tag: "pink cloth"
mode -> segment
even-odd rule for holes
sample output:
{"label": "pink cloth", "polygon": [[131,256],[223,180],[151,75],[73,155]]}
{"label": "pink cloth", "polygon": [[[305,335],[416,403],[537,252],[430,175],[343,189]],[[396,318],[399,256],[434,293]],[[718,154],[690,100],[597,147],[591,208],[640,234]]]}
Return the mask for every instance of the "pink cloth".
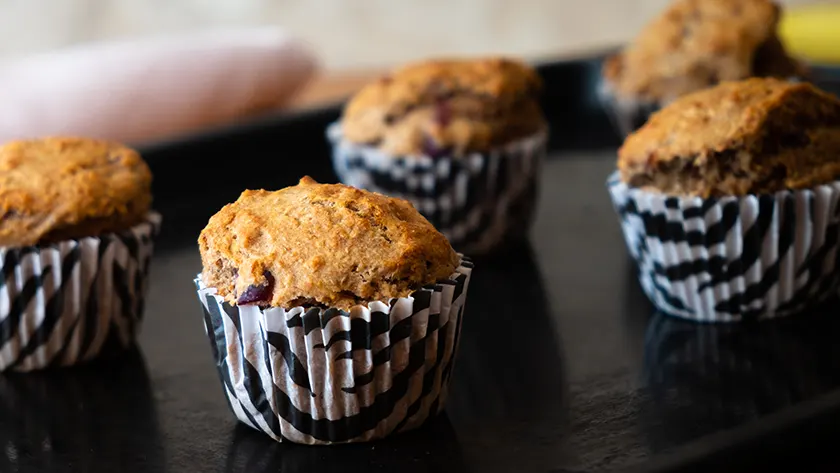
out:
{"label": "pink cloth", "polygon": [[267,28],[262,29],[219,31],[165,38],[89,45],[0,63],[0,143],[11,139],[55,135],[72,135],[100,138],[136,144],[171,137],[208,126],[226,123],[257,112],[281,108],[315,71],[315,60],[308,50],[281,30]]}

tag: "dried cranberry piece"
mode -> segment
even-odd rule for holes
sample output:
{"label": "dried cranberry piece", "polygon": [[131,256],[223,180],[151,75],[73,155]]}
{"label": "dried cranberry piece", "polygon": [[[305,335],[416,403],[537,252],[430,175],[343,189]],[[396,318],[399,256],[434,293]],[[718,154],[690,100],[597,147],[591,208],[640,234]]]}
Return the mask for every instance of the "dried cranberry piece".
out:
{"label": "dried cranberry piece", "polygon": [[249,285],[244,292],[237,297],[237,304],[242,305],[251,305],[255,304],[262,305],[266,305],[270,302],[275,280],[274,279],[270,272],[267,271],[263,273],[267,283],[260,285]]}

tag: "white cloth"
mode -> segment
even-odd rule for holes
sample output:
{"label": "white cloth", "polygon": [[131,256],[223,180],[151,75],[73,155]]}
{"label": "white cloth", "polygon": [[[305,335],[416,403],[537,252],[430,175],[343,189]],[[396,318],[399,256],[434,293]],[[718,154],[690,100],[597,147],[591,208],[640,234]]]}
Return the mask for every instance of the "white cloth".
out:
{"label": "white cloth", "polygon": [[172,37],[88,45],[0,63],[0,143],[12,139],[56,135],[86,136],[137,144],[171,137],[208,126],[223,124],[257,112],[281,108],[315,71],[315,57],[301,44],[276,28],[214,31]]}

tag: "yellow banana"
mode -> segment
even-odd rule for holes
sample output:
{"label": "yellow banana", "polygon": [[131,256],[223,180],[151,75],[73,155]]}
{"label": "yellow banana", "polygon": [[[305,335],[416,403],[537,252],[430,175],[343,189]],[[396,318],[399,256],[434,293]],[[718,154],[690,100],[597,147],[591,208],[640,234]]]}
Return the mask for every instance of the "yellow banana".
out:
{"label": "yellow banana", "polygon": [[779,33],[781,39],[792,55],[797,56],[814,63],[840,64],[840,4],[818,4],[791,8],[787,9],[780,22]]}

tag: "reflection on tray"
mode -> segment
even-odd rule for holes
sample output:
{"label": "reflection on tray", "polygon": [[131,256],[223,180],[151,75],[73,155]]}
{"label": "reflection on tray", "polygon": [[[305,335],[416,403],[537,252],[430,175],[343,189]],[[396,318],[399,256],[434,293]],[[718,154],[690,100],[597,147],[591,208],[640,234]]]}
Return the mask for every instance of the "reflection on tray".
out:
{"label": "reflection on tray", "polygon": [[64,471],[71,463],[74,471],[129,471],[136,468],[146,471],[162,471],[164,467],[163,447],[160,442],[149,379],[141,352],[134,348],[123,356],[76,367],[36,372],[4,374],[0,379],[0,443],[4,447],[0,459],[0,471]]}
{"label": "reflection on tray", "polygon": [[811,71],[812,81],[821,88],[836,95],[840,95],[840,68],[833,66],[829,66],[811,65]]}
{"label": "reflection on tray", "polygon": [[467,301],[464,326],[447,410],[457,426],[461,419],[496,421],[501,420],[523,420],[563,414],[566,398],[560,345],[551,322],[551,313],[540,273],[530,244],[522,243],[492,258],[476,260],[470,288],[471,297]]}
{"label": "reflection on tray", "polygon": [[658,450],[667,449],[711,432],[737,425],[840,387],[840,344],[836,343],[836,333],[840,330],[839,301],[832,300],[807,315],[751,324],[697,324],[658,313],[650,320],[646,340],[646,379],[652,402],[649,429],[653,449]]}
{"label": "reflection on tray", "polygon": [[277,443],[263,434],[241,424],[236,427],[231,448],[227,456],[226,473],[246,473],[268,471],[287,473],[301,473],[343,471],[385,472],[396,471],[403,473],[462,473],[467,471],[455,433],[446,415],[442,414],[432,419],[420,429],[371,443],[322,447]]}

